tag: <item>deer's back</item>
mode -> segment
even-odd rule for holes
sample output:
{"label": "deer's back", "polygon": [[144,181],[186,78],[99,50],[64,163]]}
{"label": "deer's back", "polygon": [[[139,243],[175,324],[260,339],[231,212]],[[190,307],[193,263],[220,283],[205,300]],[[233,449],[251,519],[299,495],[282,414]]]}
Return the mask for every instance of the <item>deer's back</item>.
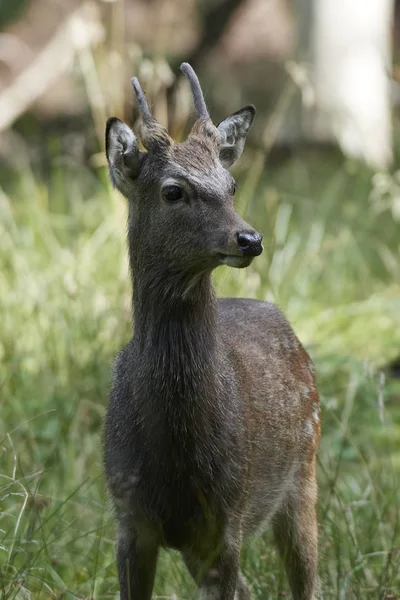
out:
{"label": "deer's back", "polygon": [[247,528],[250,532],[257,527],[266,515],[271,516],[280,505],[288,491],[295,488],[297,477],[304,477],[308,469],[314,469],[314,458],[319,439],[319,401],[312,362],[279,308],[272,304],[251,299],[220,299],[219,304],[219,317],[225,345],[236,372],[238,386],[243,396],[249,471],[248,484]]}

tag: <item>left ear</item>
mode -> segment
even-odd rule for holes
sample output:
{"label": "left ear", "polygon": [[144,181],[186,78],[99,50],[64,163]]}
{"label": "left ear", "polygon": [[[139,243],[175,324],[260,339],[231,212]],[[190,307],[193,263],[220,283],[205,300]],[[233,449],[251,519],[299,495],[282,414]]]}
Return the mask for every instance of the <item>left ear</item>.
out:
{"label": "left ear", "polygon": [[218,125],[218,129],[221,135],[220,156],[220,161],[225,168],[229,168],[241,155],[243,151],[248,132],[251,126],[255,116],[255,107],[252,105],[248,105],[226,118]]}
{"label": "left ear", "polygon": [[113,185],[118,188],[121,193],[127,197],[130,189],[132,180],[138,176],[143,162],[144,153],[139,150],[136,137],[130,128],[118,118],[113,117],[108,119],[106,126],[106,133],[105,137],[106,147],[106,155],[108,163],[110,176]]}

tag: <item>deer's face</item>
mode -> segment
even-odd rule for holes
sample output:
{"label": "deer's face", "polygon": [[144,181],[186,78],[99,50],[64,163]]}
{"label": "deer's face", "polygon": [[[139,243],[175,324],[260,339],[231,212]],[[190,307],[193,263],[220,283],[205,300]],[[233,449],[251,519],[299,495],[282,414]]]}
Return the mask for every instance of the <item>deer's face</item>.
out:
{"label": "deer's face", "polygon": [[198,119],[187,141],[180,144],[174,143],[163,128],[153,120],[144,123],[141,137],[148,152],[139,151],[135,135],[125,124],[116,119],[109,119],[106,135],[107,155],[111,178],[116,187],[129,199],[129,236],[132,249],[147,264],[159,265],[164,269],[195,274],[212,269],[221,264],[237,267],[247,267],[253,258],[262,252],[261,236],[242,219],[234,209],[233,198],[236,187],[235,181],[227,169],[242,153],[246,137],[256,112],[252,106],[248,106],[227,118],[216,128],[207,116]]}

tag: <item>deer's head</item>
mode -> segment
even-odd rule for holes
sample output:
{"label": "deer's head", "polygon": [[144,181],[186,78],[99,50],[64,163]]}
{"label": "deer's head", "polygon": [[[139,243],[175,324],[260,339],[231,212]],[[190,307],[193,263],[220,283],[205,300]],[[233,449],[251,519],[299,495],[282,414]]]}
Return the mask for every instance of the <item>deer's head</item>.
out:
{"label": "deer's head", "polygon": [[129,235],[131,251],[136,261],[148,268],[156,264],[168,271],[193,274],[209,271],[222,263],[241,268],[248,266],[253,258],[262,252],[261,236],[240,217],[233,207],[233,200],[236,184],[228,169],[241,155],[249,129],[255,116],[255,108],[250,104],[226,118],[216,127],[210,119],[197,76],[189,64],[185,63],[180,67],[189,80],[194,98],[197,119],[187,140],[183,143],[175,143],[164,128],[153,118],[138,80],[133,78],[132,83],[143,119],[139,134],[146,151],[139,150],[137,138],[130,128],[117,118],[108,119],[106,130],[106,151],[111,179],[113,183],[129,201]]}

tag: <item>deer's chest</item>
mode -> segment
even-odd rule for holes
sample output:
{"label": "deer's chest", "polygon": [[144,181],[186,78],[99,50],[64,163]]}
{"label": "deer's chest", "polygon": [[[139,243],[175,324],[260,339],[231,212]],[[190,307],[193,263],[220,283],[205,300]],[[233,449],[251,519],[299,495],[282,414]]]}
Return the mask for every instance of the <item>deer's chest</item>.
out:
{"label": "deer's chest", "polygon": [[123,462],[126,466],[125,471],[110,487],[120,516],[135,527],[145,527],[156,535],[161,544],[181,549],[190,546],[199,546],[202,538],[217,539],[224,524],[224,515],[235,502],[238,494],[236,484],[239,466],[237,459],[233,461],[217,430],[196,435],[190,429],[190,436],[187,429],[161,427],[159,422],[157,432],[146,430],[146,436],[142,435],[139,429],[132,436],[130,446],[125,449],[126,454]]}

